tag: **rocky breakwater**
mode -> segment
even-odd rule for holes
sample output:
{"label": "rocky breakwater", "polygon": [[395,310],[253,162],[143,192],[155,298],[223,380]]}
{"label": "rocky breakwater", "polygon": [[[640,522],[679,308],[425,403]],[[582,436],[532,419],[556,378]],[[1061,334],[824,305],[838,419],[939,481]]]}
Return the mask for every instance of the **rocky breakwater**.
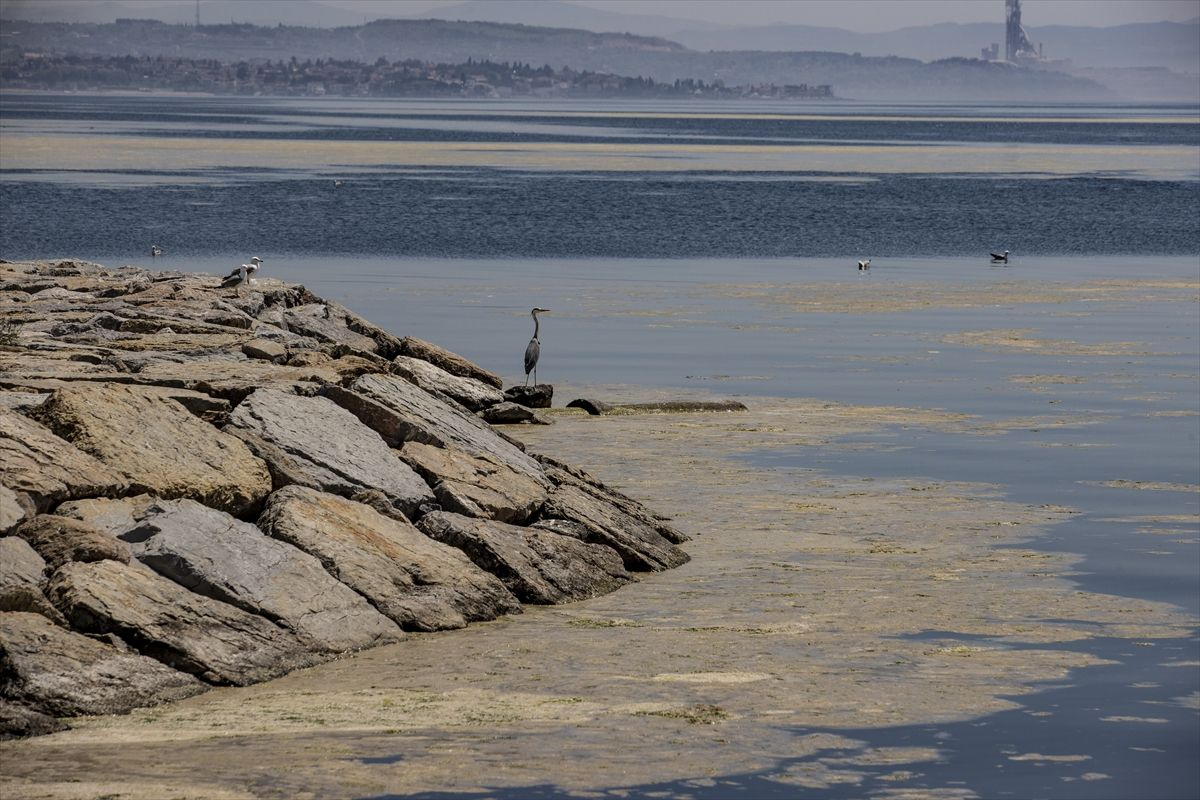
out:
{"label": "rocky breakwater", "polygon": [[58,730],[71,715],[114,713],[195,694],[211,686],[252,684],[347,652],[401,640],[407,631],[438,631],[521,611],[523,604],[563,603],[613,591],[639,572],[671,568],[686,561],[682,535],[641,506],[579,470],[532,453],[486,421],[529,421],[530,414],[507,406],[499,377],[427,342],[395,336],[297,286],[265,278],[239,289],[222,289],[216,277],[64,262],[0,263],[0,732],[14,736]]}

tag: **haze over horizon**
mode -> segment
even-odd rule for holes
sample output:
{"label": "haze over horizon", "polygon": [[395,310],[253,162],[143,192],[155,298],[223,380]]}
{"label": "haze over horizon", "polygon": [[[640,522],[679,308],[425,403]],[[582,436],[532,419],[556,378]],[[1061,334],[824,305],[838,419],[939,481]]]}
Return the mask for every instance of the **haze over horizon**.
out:
{"label": "haze over horizon", "polygon": [[[542,3],[550,9],[561,4],[616,17],[654,17],[694,24],[696,28],[798,25],[834,27],[862,33],[874,33],[941,23],[962,24],[1003,21],[1003,0],[971,0],[953,3],[942,0],[799,0],[790,3],[776,0],[694,0],[685,4],[674,0],[565,0],[561,3]],[[475,10],[480,4],[449,0],[242,0],[235,4],[225,0],[199,0],[200,16],[211,24],[231,19],[289,24],[312,24],[292,21],[319,15],[323,25],[355,25],[381,18],[432,17],[454,19],[457,12],[469,14],[461,18],[482,19]],[[1071,25],[1101,27],[1165,21],[1188,22],[1200,16],[1200,0],[1148,0],[1132,3],[1121,0],[1026,0],[1022,5],[1025,26]],[[166,18],[162,21],[190,21],[195,14],[196,0],[0,0],[0,17],[52,19],[59,21],[111,21],[119,16]],[[532,0],[491,0],[487,7],[527,6]]]}

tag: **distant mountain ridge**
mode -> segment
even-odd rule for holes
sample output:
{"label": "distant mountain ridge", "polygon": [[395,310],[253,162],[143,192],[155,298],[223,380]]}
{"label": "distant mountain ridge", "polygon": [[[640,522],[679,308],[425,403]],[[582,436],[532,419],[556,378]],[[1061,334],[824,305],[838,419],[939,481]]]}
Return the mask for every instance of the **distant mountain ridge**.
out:
{"label": "distant mountain ridge", "polygon": [[[403,19],[492,22],[664,38],[699,51],[834,51],[882,57],[895,56],[929,61],[959,57],[976,58],[989,43],[1003,43],[1002,4],[998,2],[995,22],[963,24],[949,23],[910,27],[879,33],[863,33],[836,27],[784,24],[764,26],[728,26],[660,15],[629,14],[554,0],[469,0],[418,14],[396,16]],[[1162,67],[1190,74],[1200,74],[1200,16],[1183,22],[1155,22],[1106,27],[1053,25],[1037,26],[1035,8],[1028,8],[1024,22],[1032,41],[1044,43],[1046,59],[1069,60],[1077,67]],[[377,15],[352,12],[315,0],[299,3],[289,0],[201,0],[200,9],[203,25],[234,23],[316,27],[349,27],[372,22]],[[190,4],[164,5],[151,0],[66,0],[52,5],[31,0],[0,0],[0,17],[41,21],[111,22],[118,18],[156,19],[176,25],[194,22],[194,7]]]}
{"label": "distant mountain ridge", "polygon": [[16,60],[29,51],[108,56],[160,56],[219,60],[340,59],[371,63],[379,58],[455,64],[473,59],[577,69],[630,77],[646,77],[662,83],[693,79],[730,86],[776,85],[831,85],[838,97],[871,100],[1095,102],[1116,99],[1113,93],[1094,81],[1059,73],[967,59],[951,59],[931,63],[897,57],[875,58],[832,52],[696,52],[664,38],[504,23],[392,19],[359,26],[328,29],[243,24],[194,26],[132,20],[106,25],[18,22],[5,23],[5,36],[0,37],[0,59]]}

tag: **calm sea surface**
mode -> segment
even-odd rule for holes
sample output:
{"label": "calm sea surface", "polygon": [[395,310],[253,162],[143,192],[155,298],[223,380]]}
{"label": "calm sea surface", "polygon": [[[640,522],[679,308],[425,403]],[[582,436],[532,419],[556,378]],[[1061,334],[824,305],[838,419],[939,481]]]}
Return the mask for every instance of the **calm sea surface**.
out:
{"label": "calm sea surface", "polygon": [[[1037,544],[1083,556],[1076,579],[1082,589],[1167,602],[1200,616],[1200,309],[1188,283],[1200,279],[1200,110],[1195,107],[969,107],[730,104],[553,104],[0,94],[0,258],[66,258],[150,265],[149,245],[165,247],[162,268],[223,272],[258,254],[268,274],[300,282],[399,334],[431,339],[517,382],[533,304],[554,309],[543,320],[541,378],[566,390],[618,385],[942,409],[988,420],[1033,419],[990,438],[901,429],[863,438],[862,447],[745,456],[761,467],[813,467],[846,476],[915,475],[998,484],[1017,502],[1066,505],[1081,512]],[[969,790],[983,797],[1195,797],[1200,791],[1200,654],[1195,636],[1149,649],[1106,638],[1071,643],[1115,663],[1073,674],[1070,682],[1019,699],[1025,710],[958,725],[852,732],[880,746],[938,746],[948,755],[905,789]],[[1073,783],[1059,765],[1014,763],[1007,748],[1050,753],[1056,741],[1085,738],[1106,780]],[[701,798],[792,796],[754,774],[686,791]],[[1010,341],[1056,342],[1059,349],[972,344],[962,333],[1012,330]],[[1051,415],[1095,425],[1067,425],[1048,439],[1039,422]],[[1009,266],[992,266],[986,256],[997,248],[1013,251]],[[1153,537],[1133,520],[1172,520]],[[1100,721],[1152,717],[1159,722],[1139,728]],[[633,788],[631,796],[682,790],[665,785]],[[853,266],[862,257],[874,258],[869,274]]]}

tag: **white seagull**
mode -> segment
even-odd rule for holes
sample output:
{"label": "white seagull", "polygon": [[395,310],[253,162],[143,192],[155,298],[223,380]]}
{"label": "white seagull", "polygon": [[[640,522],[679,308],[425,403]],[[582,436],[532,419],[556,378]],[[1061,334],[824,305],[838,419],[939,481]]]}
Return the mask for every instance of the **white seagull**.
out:
{"label": "white seagull", "polygon": [[1004,249],[1003,253],[990,252],[992,263],[1002,262],[1003,263],[1007,263],[1008,257],[1010,251]]}
{"label": "white seagull", "polygon": [[223,280],[221,284],[221,288],[228,288],[252,282],[252,276],[259,268],[260,264],[264,263],[263,259],[255,256],[250,259],[250,263],[242,265],[229,273]]}
{"label": "white seagull", "polygon": [[857,261],[858,270],[862,271],[869,270],[871,263],[871,259],[867,259]]}

